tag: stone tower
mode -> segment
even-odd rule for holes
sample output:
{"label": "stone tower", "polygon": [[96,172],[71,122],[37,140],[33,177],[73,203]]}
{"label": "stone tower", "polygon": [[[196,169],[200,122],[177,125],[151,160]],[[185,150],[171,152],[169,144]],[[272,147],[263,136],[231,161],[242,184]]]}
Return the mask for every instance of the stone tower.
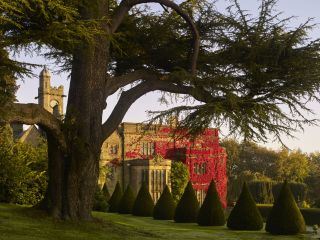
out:
{"label": "stone tower", "polygon": [[46,66],[45,65],[43,69],[40,73],[39,78],[38,99],[38,104],[58,118],[62,118],[63,116],[63,96],[64,98],[63,91],[64,91],[63,86],[55,87],[51,87],[51,83],[50,82],[51,78],[51,74],[49,70],[48,70]]}

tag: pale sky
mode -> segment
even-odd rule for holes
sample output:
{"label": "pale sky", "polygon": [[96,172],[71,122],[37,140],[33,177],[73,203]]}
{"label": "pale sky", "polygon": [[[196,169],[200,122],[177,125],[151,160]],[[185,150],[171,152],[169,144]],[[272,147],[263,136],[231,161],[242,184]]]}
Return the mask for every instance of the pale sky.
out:
{"label": "pale sky", "polygon": [[[314,23],[320,23],[320,0],[278,0],[277,9],[283,12],[283,17],[296,16],[296,17],[292,22],[293,26],[296,26],[304,21],[309,17],[315,18]],[[158,101],[160,94],[155,91],[144,96],[134,103],[125,116],[123,121],[128,122],[139,122],[147,120],[147,110],[157,110],[166,109],[168,106],[160,106]],[[289,148],[294,149],[300,148],[304,152],[320,151],[320,126],[312,126],[314,127],[305,126],[304,132],[295,134],[296,139],[289,139],[283,136],[283,141]],[[39,83],[38,78],[29,79],[27,78],[22,81],[18,81],[20,87],[17,93],[17,98],[19,102],[27,103],[28,102],[38,102],[35,100]],[[18,59],[28,62],[39,64],[47,64],[51,71],[59,70],[55,66],[41,57],[35,55],[31,57],[19,56]],[[54,74],[51,82],[53,86],[64,85],[65,87],[65,94],[67,94],[69,83],[66,73],[60,75]],[[250,10],[253,15],[257,11],[258,1],[256,0],[239,0],[242,9]],[[310,106],[316,114],[315,117],[320,119],[320,105],[316,103],[312,103]],[[264,146],[276,149],[280,147],[280,144],[270,139],[269,143]],[[313,38],[320,37],[320,25],[309,35]],[[115,94],[108,102],[109,110],[116,102],[118,96]],[[227,1],[223,0],[219,0],[216,7],[220,10],[224,9]],[[38,75],[42,68],[37,68],[33,72]],[[227,130],[221,130],[223,134],[227,134]],[[106,111],[105,116],[109,115]]]}

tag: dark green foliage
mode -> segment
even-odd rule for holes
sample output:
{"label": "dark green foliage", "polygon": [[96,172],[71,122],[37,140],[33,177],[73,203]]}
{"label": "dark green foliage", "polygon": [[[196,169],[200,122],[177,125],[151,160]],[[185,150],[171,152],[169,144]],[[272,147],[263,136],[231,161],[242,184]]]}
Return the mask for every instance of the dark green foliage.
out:
{"label": "dark green foliage", "polygon": [[94,197],[94,204],[93,209],[94,211],[107,212],[109,206],[108,201],[103,193],[103,192],[99,186],[97,186],[96,189]]}
{"label": "dark green foliage", "polygon": [[199,203],[195,194],[191,181],[189,181],[181,198],[177,205],[174,217],[174,221],[182,223],[186,222],[196,222],[199,209]]}
{"label": "dark green foliage", "polygon": [[[307,225],[311,225],[320,224],[320,209],[318,208],[300,208],[300,211],[304,218],[305,222]],[[271,211],[273,205],[269,204],[267,205],[257,205],[258,208],[263,218],[264,219],[266,220]]]}
{"label": "dark green foliage", "polygon": [[102,189],[102,192],[104,196],[107,200],[108,202],[110,198],[110,194],[109,191],[107,187],[107,185],[105,182]]}
{"label": "dark green foliage", "polygon": [[14,142],[12,138],[12,130],[8,125],[0,128],[0,201],[4,202],[20,204],[35,205],[43,199],[47,186],[47,146],[45,141],[41,138],[39,145],[35,146],[28,144],[23,144],[18,142]]}
{"label": "dark green foliage", "polygon": [[319,208],[320,208],[320,199],[316,199],[314,203],[314,207]]}
{"label": "dark green foliage", "polygon": [[14,102],[15,98],[15,93],[17,89],[14,76],[16,71],[18,71],[19,68],[17,63],[16,62],[9,59],[9,55],[7,51],[1,48],[0,49],[0,116],[2,117],[6,117],[6,116],[10,110],[11,104]]}
{"label": "dark green foliage", "polygon": [[154,208],[153,214],[153,218],[155,219],[164,220],[171,220],[173,219],[176,206],[175,201],[174,201],[171,193],[168,186],[166,185],[161,195]]}
{"label": "dark green foliage", "polygon": [[[231,131],[243,136],[248,139],[268,140],[269,132],[280,138],[281,133],[289,134],[297,128],[302,128],[305,121],[312,123],[312,119],[305,119],[304,109],[308,112],[305,103],[301,100],[301,96],[311,99],[317,93],[320,86],[319,62],[320,58],[319,52],[320,46],[318,41],[310,42],[307,35],[312,28],[312,23],[299,24],[297,28],[290,28],[290,18],[281,20],[281,15],[275,10],[276,0],[262,0],[259,13],[255,14],[242,10],[237,1],[233,0],[232,5],[225,13],[215,11],[214,1],[207,7],[198,7],[200,12],[192,16],[202,16],[196,22],[201,27],[200,34],[200,39],[205,39],[199,55],[198,68],[199,78],[189,81],[201,91],[206,90],[204,94],[208,93],[205,98],[210,97],[208,103],[191,106],[181,106],[165,111],[169,114],[175,111],[185,112],[187,117],[179,122],[180,126],[188,129],[191,134],[199,133],[210,125],[213,121],[217,124],[232,123]],[[183,46],[183,42],[175,39],[165,45],[171,48],[172,56]],[[284,111],[283,105],[287,106],[291,111]],[[170,28],[179,24],[172,21]],[[153,25],[161,25],[160,20]],[[159,43],[156,38],[153,44]],[[172,37],[175,32],[167,35]],[[151,47],[150,49],[160,49]]]}
{"label": "dark green foliage", "polygon": [[245,181],[242,188],[242,191],[237,202],[235,206],[232,210],[227,221],[227,227],[231,229],[238,230],[258,230],[262,229],[263,225],[263,221],[261,215],[251,194]]}
{"label": "dark green foliage", "polygon": [[132,212],[133,205],[135,201],[135,196],[131,187],[128,185],[120,201],[118,209],[118,212],[122,214],[131,214]]}
{"label": "dark green foliage", "polygon": [[[306,184],[297,182],[292,182],[288,183],[289,186],[292,194],[296,202],[299,202],[306,201],[308,187]],[[283,184],[279,182],[276,182],[273,187],[273,194],[275,199],[277,199],[278,196]]]}
{"label": "dark green foliage", "polygon": [[153,214],[154,203],[152,199],[147,186],[146,183],[143,182],[137,196],[132,210],[132,214],[136,216],[152,216]]}
{"label": "dark green foliage", "polygon": [[308,198],[314,208],[315,207],[320,208],[320,150],[316,152],[310,153],[308,157],[309,161],[308,160],[309,170],[310,168],[309,174],[304,181],[304,183],[306,183],[308,187]]}
{"label": "dark green foliage", "polygon": [[308,225],[320,225],[320,209],[318,208],[301,208],[300,211],[302,213],[304,220],[305,218],[305,223]]}
{"label": "dark green foliage", "polygon": [[172,196],[176,203],[179,201],[184,191],[186,185],[187,185],[189,178],[189,172],[185,164],[179,161],[172,161],[171,168],[171,173],[170,178],[171,182]]}
{"label": "dark green foliage", "polygon": [[295,201],[290,189],[289,184],[285,181],[280,191],[279,195],[274,204],[267,219],[266,224],[266,231],[275,234],[285,234],[283,235],[295,234],[305,232],[306,228],[304,219]]}
{"label": "dark green foliage", "polygon": [[265,181],[262,180],[258,181],[250,181],[248,185],[251,193],[256,203],[266,204],[270,203],[273,203],[274,199],[272,189],[273,191],[273,182],[271,181]]}
{"label": "dark green foliage", "polygon": [[258,204],[256,205],[262,217],[264,222],[265,222],[270,212],[273,205],[274,204]]}
{"label": "dark green foliage", "polygon": [[215,182],[212,180],[208,189],[206,196],[198,214],[197,221],[198,224],[204,226],[223,226],[226,222],[223,208],[217,191],[216,188]]}
{"label": "dark green foliage", "polygon": [[[282,183],[275,181],[263,180],[259,180],[257,181],[251,181],[249,184],[249,188],[252,195],[255,201],[258,203],[264,204],[273,203],[279,194],[280,190],[282,187]],[[288,183],[295,200],[298,202],[306,201],[307,193],[307,185],[303,183],[293,182],[289,182],[291,183]]]}
{"label": "dark green foliage", "polygon": [[122,190],[119,182],[117,182],[115,189],[111,197],[108,202],[109,204],[109,212],[118,212],[118,209],[120,201],[122,197]]}

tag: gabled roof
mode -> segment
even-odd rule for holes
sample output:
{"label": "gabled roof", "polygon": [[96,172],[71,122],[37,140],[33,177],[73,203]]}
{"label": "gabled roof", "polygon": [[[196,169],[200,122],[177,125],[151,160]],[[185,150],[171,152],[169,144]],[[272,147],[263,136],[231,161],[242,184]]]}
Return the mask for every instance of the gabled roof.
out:
{"label": "gabled roof", "polygon": [[30,144],[35,146],[39,145],[39,144],[41,140],[42,135],[39,129],[34,125],[32,125],[25,131],[22,134],[18,140],[17,140],[18,142]]}

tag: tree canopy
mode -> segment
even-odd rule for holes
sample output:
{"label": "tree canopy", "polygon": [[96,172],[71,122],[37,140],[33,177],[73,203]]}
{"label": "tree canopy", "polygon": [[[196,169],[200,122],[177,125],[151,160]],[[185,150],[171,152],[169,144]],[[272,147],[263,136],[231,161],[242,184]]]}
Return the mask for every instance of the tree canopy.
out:
{"label": "tree canopy", "polygon": [[[197,76],[193,78],[188,78],[180,72],[174,75],[179,82],[189,80],[188,84],[195,87],[195,94],[202,96],[195,99],[201,102],[193,106],[180,106],[165,112],[183,112],[188,113],[182,116],[181,126],[190,129],[191,134],[202,130],[213,122],[215,126],[226,124],[231,132],[249,139],[266,140],[269,132],[281,141],[280,134],[290,134],[296,130],[303,127],[305,123],[312,124],[314,119],[307,119],[305,113],[311,111],[307,107],[306,103],[312,100],[318,101],[316,94],[319,88],[319,40],[311,41],[308,37],[308,33],[314,26],[308,21],[295,28],[288,28],[291,18],[281,19],[281,14],[275,10],[276,0],[261,0],[260,12],[256,18],[240,8],[238,1],[234,1],[225,14],[215,11],[210,3],[200,3],[193,16],[199,29],[201,40]],[[177,41],[173,40],[162,46],[171,52],[178,53],[181,48],[185,44],[180,37]],[[176,67],[182,67],[184,64],[166,59]],[[161,25],[160,21],[154,24]],[[162,56],[160,53],[153,56]],[[164,69],[168,72],[172,69]],[[176,25],[182,23],[177,21]],[[162,57],[158,57],[156,61]]]}

